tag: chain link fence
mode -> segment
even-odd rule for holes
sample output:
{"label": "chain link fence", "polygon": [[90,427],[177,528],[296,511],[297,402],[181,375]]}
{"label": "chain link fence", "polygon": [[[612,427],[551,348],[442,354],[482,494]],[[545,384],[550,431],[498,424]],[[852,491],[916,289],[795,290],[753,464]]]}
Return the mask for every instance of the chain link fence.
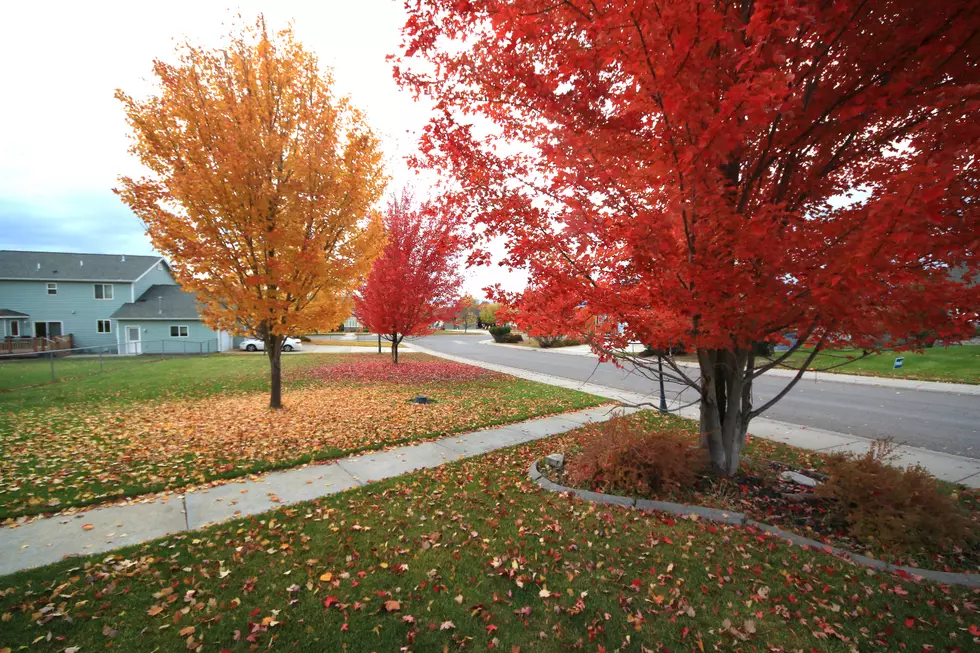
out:
{"label": "chain link fence", "polygon": [[206,356],[220,352],[217,339],[200,341],[181,341],[165,340],[140,342],[138,350],[128,351],[128,343],[35,352],[25,352],[0,355],[0,392],[9,392],[98,374],[109,373],[170,358],[190,356]]}

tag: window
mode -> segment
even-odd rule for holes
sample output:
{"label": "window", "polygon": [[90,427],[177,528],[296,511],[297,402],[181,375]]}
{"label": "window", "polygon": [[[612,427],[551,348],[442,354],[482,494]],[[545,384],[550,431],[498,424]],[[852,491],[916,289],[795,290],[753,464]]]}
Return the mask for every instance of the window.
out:
{"label": "window", "polygon": [[15,320],[10,323],[11,327],[11,331],[10,335],[14,337],[19,337],[19,322]]}
{"label": "window", "polygon": [[47,294],[50,295],[56,295],[57,293],[57,283],[47,283]]}
{"label": "window", "polygon": [[113,286],[110,284],[94,284],[95,299],[113,300]]}
{"label": "window", "polygon": [[62,325],[60,321],[53,321],[49,322],[34,322],[35,337],[44,338],[49,338],[60,337],[62,334]]}
{"label": "window", "polygon": [[111,320],[97,320],[97,333],[111,333]]}
{"label": "window", "polygon": [[172,325],[170,328],[170,337],[188,337],[188,327],[183,325]]}

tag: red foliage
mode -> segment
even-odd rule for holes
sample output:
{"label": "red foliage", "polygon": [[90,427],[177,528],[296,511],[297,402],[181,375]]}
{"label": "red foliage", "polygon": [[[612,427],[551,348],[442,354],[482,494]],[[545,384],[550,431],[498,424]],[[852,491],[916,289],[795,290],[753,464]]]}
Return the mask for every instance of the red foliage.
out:
{"label": "red foliage", "polygon": [[[431,120],[422,139],[424,164],[452,176],[443,199],[447,213],[469,218],[508,242],[508,263],[527,268],[532,286],[573,296],[595,316],[613,316],[606,336],[617,341],[637,340],[663,349],[685,338],[693,348],[741,348],[791,330],[854,346],[881,346],[883,338],[903,339],[930,329],[944,336],[963,334],[978,304],[978,291],[950,279],[949,268],[967,265],[969,276],[977,274],[977,156],[980,152],[980,105],[975,98],[980,66],[972,40],[980,22],[972,0],[923,3],[918,0],[813,2],[809,0],[704,3],[699,0],[560,2],[549,0],[423,0],[413,5],[404,29],[406,52],[396,71],[404,84],[448,107]],[[473,113],[497,125],[499,131],[474,130],[465,124]]]}
{"label": "red foliage", "polygon": [[[523,297],[497,291],[493,298],[510,305],[545,332],[559,328],[552,318],[570,306],[592,317],[597,345],[616,348],[636,340],[660,350],[682,345],[700,354],[702,410],[706,434],[725,428],[725,456],[712,456],[712,464],[731,473],[748,421],[766,407],[750,405],[754,344],[795,333],[801,341],[872,349],[917,346],[925,335],[951,340],[971,334],[980,300],[977,230],[980,140],[980,63],[975,42],[980,19],[973,0],[932,3],[915,0],[765,0],[711,3],[698,0],[556,2],[552,0],[419,0],[409,5],[395,77],[440,107],[424,132],[415,164],[433,169],[446,179],[440,210],[473,222],[485,244],[502,238],[509,252],[503,263],[526,270],[533,293]],[[477,251],[470,260],[489,263],[489,251]]]}
{"label": "red foliage", "polygon": [[397,365],[387,361],[372,359],[368,360],[321,366],[310,370],[309,375],[325,381],[346,380],[361,382],[384,382],[388,381],[407,382],[466,381],[499,378],[504,378],[500,374],[480,368],[455,362],[418,361],[404,360]]}
{"label": "red foliage", "polygon": [[386,337],[393,344],[393,359],[397,362],[397,345],[403,337],[422,335],[431,332],[431,325],[436,321],[448,319],[457,312],[460,300],[459,291],[462,280],[458,270],[458,262],[462,241],[456,232],[456,222],[447,214],[431,214],[413,207],[413,196],[404,189],[401,194],[391,198],[384,214],[384,223],[387,239],[383,253],[375,262],[365,285],[355,297],[354,314],[362,324]]}

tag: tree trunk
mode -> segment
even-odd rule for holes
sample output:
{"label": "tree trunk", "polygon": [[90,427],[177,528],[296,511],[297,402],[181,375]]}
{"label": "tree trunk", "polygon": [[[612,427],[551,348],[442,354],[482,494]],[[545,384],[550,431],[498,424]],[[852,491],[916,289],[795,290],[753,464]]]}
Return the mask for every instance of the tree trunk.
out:
{"label": "tree trunk", "polygon": [[720,349],[716,350],[698,349],[698,357],[701,375],[700,428],[702,446],[707,449],[711,469],[716,475],[725,476],[733,475],[738,471],[741,451],[744,446],[752,405],[752,380],[748,375],[754,365],[754,359],[750,350],[738,349]]}
{"label": "tree trunk", "polygon": [[273,409],[280,409],[282,405],[281,366],[281,355],[282,337],[273,335],[267,335],[264,339],[266,352],[270,362],[270,373],[271,377],[270,390],[270,401],[269,406]]}
{"label": "tree trunk", "polygon": [[391,340],[391,348],[392,362],[397,365],[399,361],[398,358],[398,347],[400,342],[400,338],[394,333]]}

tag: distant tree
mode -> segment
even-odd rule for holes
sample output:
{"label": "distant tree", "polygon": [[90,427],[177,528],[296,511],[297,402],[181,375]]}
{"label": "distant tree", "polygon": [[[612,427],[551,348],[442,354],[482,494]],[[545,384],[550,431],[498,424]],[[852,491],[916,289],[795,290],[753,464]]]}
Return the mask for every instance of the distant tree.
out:
{"label": "distant tree", "polygon": [[458,310],[462,280],[459,270],[462,242],[458,235],[455,223],[446,216],[436,216],[414,206],[412,193],[406,189],[390,198],[383,217],[387,240],[381,256],[375,261],[365,284],[354,297],[354,314],[361,323],[391,343],[392,362],[398,364],[398,348],[404,337],[425,335],[432,332],[434,323],[449,318]]}
{"label": "distant tree", "polygon": [[[669,373],[700,406],[700,429],[712,466],[722,476],[736,473],[749,423],[790,391],[803,372],[757,405],[752,382],[805,346],[804,370],[825,347],[919,347],[917,334],[930,333],[940,339],[964,338],[980,304],[977,228],[980,206],[975,200],[980,134],[979,14],[975,0],[837,0],[828,3],[809,0],[606,0],[557,2],[553,0],[417,0],[409,5],[396,77],[440,107],[421,136],[424,146],[416,163],[437,170],[445,181],[444,210],[474,223],[485,240],[503,239],[507,264],[527,271],[531,286],[557,296],[570,296],[596,319],[594,346],[605,358],[634,340],[664,351],[683,346],[698,357],[699,376],[670,359]],[[789,351],[766,361],[757,356],[759,342],[786,342]],[[520,297],[497,293],[493,297],[521,308]],[[962,264],[965,273],[958,281],[949,272]]]}
{"label": "distant tree", "polygon": [[453,318],[453,323],[456,328],[462,325],[465,333],[470,327],[475,328],[478,324],[480,308],[478,302],[470,295],[466,295],[460,301],[457,307],[457,312]]}
{"label": "distant tree", "polygon": [[496,325],[496,315],[500,306],[498,303],[486,302],[481,304],[479,310],[479,318],[484,327]]}
{"label": "distant tree", "polygon": [[331,76],[318,68],[317,59],[296,41],[290,28],[270,36],[261,17],[256,24],[233,33],[223,48],[211,51],[188,43],[179,48],[177,64],[154,61],[157,93],[139,101],[119,90],[115,96],[123,102],[134,140],[130,150],[151,172],[140,180],[122,176],[117,193],[142,220],[155,248],[169,258],[176,278],[187,290],[196,291],[203,305],[202,318],[210,327],[253,334],[263,339],[271,370],[270,408],[282,407],[280,349],[285,337],[341,321],[349,313],[351,293],[361,284],[382,244],[381,224],[372,209],[383,193],[386,182],[378,140],[347,98],[334,96]]}

